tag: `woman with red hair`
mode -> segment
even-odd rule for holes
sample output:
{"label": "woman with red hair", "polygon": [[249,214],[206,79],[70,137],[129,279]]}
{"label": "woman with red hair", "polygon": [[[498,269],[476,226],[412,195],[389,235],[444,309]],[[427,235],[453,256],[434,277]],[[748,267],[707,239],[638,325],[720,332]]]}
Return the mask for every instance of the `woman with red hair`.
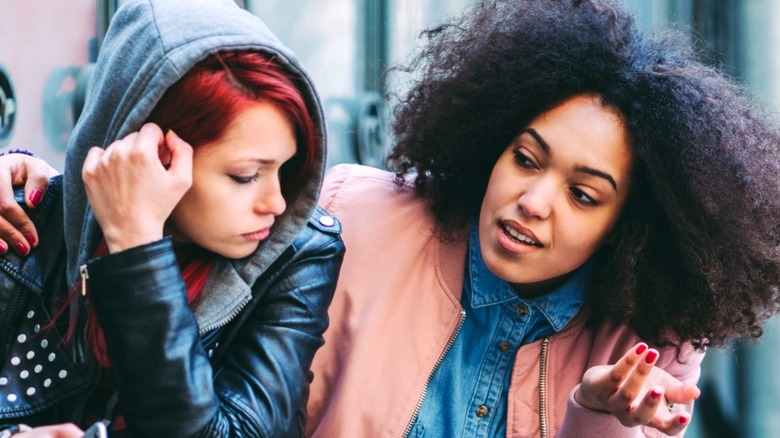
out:
{"label": "woman with red hair", "polygon": [[86,105],[70,140],[64,175],[52,178],[47,188],[31,188],[25,195],[37,232],[25,233],[25,242],[1,245],[0,316],[5,344],[0,352],[0,426],[8,434],[77,437],[93,422],[107,423],[111,436],[277,436],[302,433],[302,399],[309,368],[328,322],[327,313],[344,250],[336,220],[315,207],[326,162],[324,124],[316,92],[294,56],[274,38],[257,18],[235,6],[232,1],[139,0],[125,2],[116,14],[103,45]]}

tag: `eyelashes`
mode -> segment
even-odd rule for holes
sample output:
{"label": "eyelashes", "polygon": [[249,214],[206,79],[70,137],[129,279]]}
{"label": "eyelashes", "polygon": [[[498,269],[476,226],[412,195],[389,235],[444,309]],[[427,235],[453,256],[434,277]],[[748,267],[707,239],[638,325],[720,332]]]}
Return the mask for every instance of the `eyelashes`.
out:
{"label": "eyelashes", "polygon": [[522,152],[521,152],[519,148],[512,149],[512,151],[516,163],[522,167],[527,168],[537,168],[536,164],[526,155]]}
{"label": "eyelashes", "polygon": [[254,175],[245,177],[243,176],[233,175],[229,175],[230,178],[236,182],[240,184],[247,184],[254,181],[257,181],[259,177],[259,173]]}
{"label": "eyelashes", "polygon": [[[599,201],[594,198],[581,189],[576,186],[571,186],[569,190],[571,196],[574,201],[584,206],[590,207],[600,205]],[[522,168],[527,169],[539,169],[538,165],[527,155],[518,148],[514,148],[512,151],[516,164]]]}

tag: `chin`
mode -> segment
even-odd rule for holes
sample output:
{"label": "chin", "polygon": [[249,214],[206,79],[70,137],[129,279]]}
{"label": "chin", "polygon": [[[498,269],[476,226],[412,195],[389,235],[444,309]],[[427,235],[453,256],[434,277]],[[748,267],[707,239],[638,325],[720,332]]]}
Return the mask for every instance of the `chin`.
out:
{"label": "chin", "polygon": [[203,246],[207,249],[220,256],[231,259],[240,259],[251,255],[257,250],[258,244],[253,245],[227,246],[222,245],[222,246],[209,247]]}
{"label": "chin", "polygon": [[251,255],[256,251],[257,247],[256,246],[250,250],[235,250],[231,251],[228,253],[224,254],[220,254],[227,258],[234,259],[239,259],[247,257]]}

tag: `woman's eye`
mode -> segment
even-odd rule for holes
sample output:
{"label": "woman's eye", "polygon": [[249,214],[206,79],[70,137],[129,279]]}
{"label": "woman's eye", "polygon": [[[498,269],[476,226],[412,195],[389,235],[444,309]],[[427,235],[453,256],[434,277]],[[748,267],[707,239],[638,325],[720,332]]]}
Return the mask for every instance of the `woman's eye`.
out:
{"label": "woman's eye", "polygon": [[529,168],[535,168],[536,166],[535,164],[529,157],[519,150],[515,150],[513,151],[516,163],[522,167]]}
{"label": "woman's eye", "polygon": [[598,205],[598,201],[597,201],[582,190],[572,186],[571,190],[572,194],[577,202],[589,206],[594,206]]}
{"label": "woman's eye", "polygon": [[257,180],[258,176],[259,175],[255,174],[250,176],[245,176],[229,175],[231,179],[240,184],[246,184]]}

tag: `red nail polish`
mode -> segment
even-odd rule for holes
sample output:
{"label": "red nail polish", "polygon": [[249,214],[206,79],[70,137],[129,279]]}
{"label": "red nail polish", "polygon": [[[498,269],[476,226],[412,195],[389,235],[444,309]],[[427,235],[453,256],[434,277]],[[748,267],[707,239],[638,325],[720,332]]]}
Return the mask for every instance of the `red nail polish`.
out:
{"label": "red nail polish", "polygon": [[689,421],[687,417],[681,416],[678,421],[679,421],[680,424],[685,424]]}
{"label": "red nail polish", "polygon": [[35,239],[33,235],[32,234],[28,234],[30,235],[25,236],[27,240],[31,247],[35,244]]}
{"label": "red nail polish", "polygon": [[30,201],[33,206],[37,206],[38,204],[41,200],[43,195],[42,191],[36,189],[31,192],[30,197]]}
{"label": "red nail polish", "polygon": [[0,253],[5,254],[7,252],[8,248],[6,244],[1,242],[0,243]]}
{"label": "red nail polish", "polygon": [[647,345],[643,343],[637,347],[635,352],[637,355],[641,355],[647,348]]}
{"label": "red nail polish", "polygon": [[655,390],[652,390],[650,394],[650,395],[653,400],[657,400],[661,397],[661,393]]}
{"label": "red nail polish", "polygon": [[27,255],[29,251],[27,247],[21,243],[17,243],[15,246],[15,249],[22,255]]}
{"label": "red nail polish", "polygon": [[654,350],[652,350],[648,352],[645,358],[646,363],[652,363],[655,361],[658,356],[658,352]]}

